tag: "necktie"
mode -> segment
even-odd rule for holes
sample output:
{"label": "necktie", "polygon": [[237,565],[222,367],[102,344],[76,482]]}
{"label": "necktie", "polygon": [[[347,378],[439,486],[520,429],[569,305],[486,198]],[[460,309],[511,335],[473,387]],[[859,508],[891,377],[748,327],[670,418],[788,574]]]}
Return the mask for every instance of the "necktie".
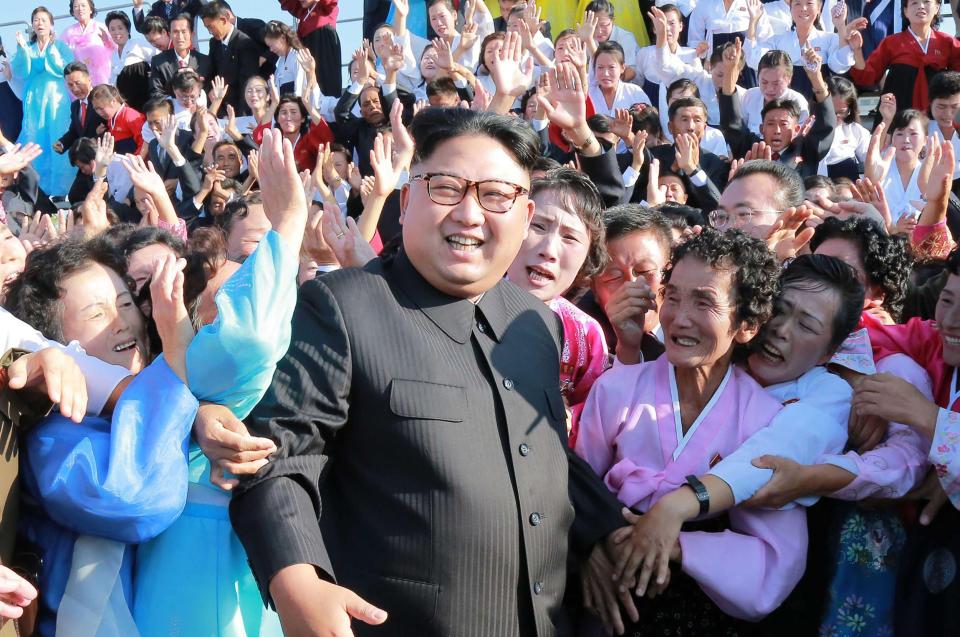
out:
{"label": "necktie", "polygon": [[187,63],[185,60],[181,59],[178,62],[180,70],[181,69],[183,69],[187,67]]}
{"label": "necktie", "polygon": [[87,111],[87,107],[86,100],[80,100],[80,119],[81,127],[85,126]]}
{"label": "necktie", "polygon": [[774,161],[779,161],[781,156],[782,155],[778,152],[773,152],[772,155],[771,159]]}

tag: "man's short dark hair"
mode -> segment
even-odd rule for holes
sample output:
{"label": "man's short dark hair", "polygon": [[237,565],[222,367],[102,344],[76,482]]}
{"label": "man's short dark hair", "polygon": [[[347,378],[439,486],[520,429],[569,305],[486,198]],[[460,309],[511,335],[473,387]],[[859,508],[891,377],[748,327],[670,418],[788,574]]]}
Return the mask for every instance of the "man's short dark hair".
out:
{"label": "man's short dark hair", "polygon": [[469,135],[481,135],[489,137],[503,145],[521,167],[528,171],[532,170],[540,154],[541,145],[539,137],[527,123],[518,118],[486,112],[475,112],[468,109],[456,108],[426,108],[418,113],[413,119],[411,126],[412,135],[415,141],[414,163],[426,161],[436,150],[440,144],[454,138]]}
{"label": "man's short dark hair", "polygon": [[679,110],[683,108],[694,107],[702,109],[705,120],[708,116],[708,109],[705,103],[698,97],[682,97],[674,101],[668,108],[668,113],[669,121],[672,121]]}
{"label": "man's short dark hair", "polygon": [[426,93],[428,97],[438,96],[439,97],[454,97],[459,98],[459,93],[453,79],[449,77],[442,77],[427,82],[426,87]]}
{"label": "man's short dark hair", "polygon": [[90,73],[88,68],[83,62],[75,61],[71,62],[64,67],[63,73],[64,77],[66,77],[73,73],[78,72],[82,73],[89,77]]}
{"label": "man's short dark hair", "polygon": [[146,35],[153,33],[169,33],[169,24],[164,18],[157,16],[148,16],[144,23],[144,29],[143,33]]}
{"label": "man's short dark hair", "polygon": [[201,81],[199,75],[191,69],[182,69],[174,75],[171,81],[171,89],[174,90],[187,91],[201,84]]}
{"label": "man's short dark hair", "polygon": [[119,11],[111,11],[106,17],[104,23],[108,28],[111,22],[119,19],[129,33],[131,29],[131,23],[130,19],[125,12]]}
{"label": "man's short dark hair", "polygon": [[776,110],[786,110],[795,120],[799,120],[800,116],[800,108],[795,100],[788,98],[775,98],[764,105],[761,111],[761,116],[763,120],[767,113]]}
{"label": "man's short dark hair", "polygon": [[833,290],[838,295],[840,302],[833,320],[829,348],[830,353],[834,352],[856,327],[860,319],[864,303],[865,289],[852,268],[845,262],[835,257],[817,254],[808,254],[797,257],[783,272],[780,279],[781,290],[791,288],[814,292],[822,290]]}
{"label": "man's short dark hair", "polygon": [[201,20],[210,19],[216,19],[222,17],[228,19],[232,11],[229,5],[221,0],[210,0],[212,1],[203,6],[200,12]]}
{"label": "man's short dark hair", "polygon": [[72,166],[79,166],[80,163],[86,163],[96,160],[97,145],[96,141],[90,138],[82,137],[75,141],[68,151],[68,157],[69,161]]}
{"label": "man's short dark hair", "polygon": [[174,109],[172,102],[169,97],[161,96],[157,96],[149,99],[144,105],[143,110],[143,114],[146,115],[154,111],[164,109],[168,115],[173,115]]}
{"label": "man's short dark hair", "polygon": [[738,170],[728,184],[751,175],[759,174],[770,175],[777,183],[777,188],[774,199],[779,210],[801,205],[804,201],[805,193],[803,181],[798,172],[779,162],[768,160],[759,159],[745,162]]}
{"label": "man's short dark hair", "polygon": [[669,97],[675,92],[681,90],[688,91],[692,91],[694,97],[701,98],[700,92],[695,82],[687,78],[679,78],[674,81],[668,86],[666,95],[669,102]]}
{"label": "man's short dark hair", "polygon": [[193,20],[192,16],[188,13],[183,12],[173,17],[170,21],[171,29],[173,22],[178,21],[182,21],[186,22],[188,30],[192,33],[193,31]]}
{"label": "man's short dark hair", "polygon": [[673,242],[673,238],[670,226],[659,212],[651,208],[637,204],[620,204],[609,208],[604,211],[604,222],[606,229],[606,240],[608,244],[613,241],[636,232],[651,232],[660,244],[665,255],[669,255]]}
{"label": "man's short dark hair", "polygon": [[596,134],[605,134],[611,132],[610,122],[612,118],[599,114],[595,114],[587,118],[587,123],[590,130]]}

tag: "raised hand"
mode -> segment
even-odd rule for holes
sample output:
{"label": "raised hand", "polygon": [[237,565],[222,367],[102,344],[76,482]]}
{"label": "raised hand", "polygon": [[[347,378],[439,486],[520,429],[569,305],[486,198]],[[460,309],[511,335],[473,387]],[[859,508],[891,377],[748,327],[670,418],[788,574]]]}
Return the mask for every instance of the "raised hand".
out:
{"label": "raised hand", "polygon": [[881,94],[878,110],[882,117],[883,122],[888,126],[897,112],[897,103],[895,95],[892,93]]}
{"label": "raised hand", "polygon": [[413,157],[415,148],[414,140],[405,126],[402,121],[403,108],[398,99],[394,103],[389,116],[390,120],[393,140],[393,162],[394,170],[398,173],[407,168]]}
{"label": "raised hand", "polygon": [[325,205],[321,227],[324,240],[334,254],[341,267],[362,267],[377,256],[369,244],[363,237],[353,218],[348,218],[344,221],[339,209],[335,210]]}
{"label": "raised hand", "polygon": [[162,179],[150,163],[145,163],[139,155],[122,155],[121,162],[128,173],[134,186],[149,194],[155,198],[159,195],[166,196],[166,188]]}
{"label": "raised hand", "polygon": [[737,172],[746,160],[743,158],[738,159],[731,160],[730,168],[728,174],[728,182],[733,180]]}
{"label": "raised hand", "polygon": [[660,164],[658,159],[653,158],[648,169],[648,178],[646,199],[648,204],[652,206],[660,205],[666,202],[666,186],[659,186],[659,172]]}
{"label": "raised hand", "polygon": [[533,61],[530,57],[521,66],[522,54],[522,48],[519,34],[512,32],[507,32],[503,45],[491,63],[490,74],[496,87],[496,94],[515,98],[523,94],[532,83]]}
{"label": "raised hand", "polygon": [[632,165],[635,171],[639,171],[641,169],[645,159],[645,147],[648,140],[648,131],[641,130],[634,134],[631,151],[632,151]]}
{"label": "raised hand", "polygon": [[409,13],[409,0],[392,0],[395,12],[396,15],[406,17]]}
{"label": "raised hand", "polygon": [[0,176],[4,176],[13,175],[27,167],[31,162],[41,155],[43,151],[39,145],[34,143],[29,143],[25,145],[16,144],[13,149],[0,155]]}
{"label": "raised hand", "polygon": [[264,133],[258,157],[259,180],[265,215],[270,221],[274,230],[278,232],[287,244],[293,254],[298,254],[303,237],[308,211],[307,204],[298,172],[291,143],[277,130],[267,129]]}
{"label": "raised hand", "polygon": [[15,36],[16,42],[19,48],[24,49],[28,48],[28,44],[22,32],[18,31]]}
{"label": "raised hand", "polygon": [[664,13],[660,8],[653,6],[648,13],[654,28],[656,40],[655,41],[657,46],[665,46],[667,43],[666,31],[667,27],[666,22],[666,17]]}
{"label": "raised hand", "polygon": [[842,38],[847,29],[846,20],[848,12],[848,9],[845,2],[838,2],[834,7],[831,13],[831,19],[836,31]]}
{"label": "raised hand", "polygon": [[218,75],[213,78],[211,90],[211,103],[217,103],[221,102],[225,99],[229,87],[226,83],[224,78]]}
{"label": "raised hand", "polygon": [[375,140],[373,148],[370,152],[370,162],[376,177],[373,195],[384,199],[392,193],[399,177],[399,172],[394,169],[392,156],[393,152],[393,141],[391,137],[384,138],[383,134],[378,134]]}
{"label": "raised hand", "polygon": [[362,180],[362,177],[355,163],[351,162],[348,166],[348,183],[350,184],[351,190],[359,192]]}
{"label": "raised hand", "polygon": [[746,0],[746,6],[750,24],[755,28],[757,24],[764,14],[764,8],[762,0]]}
{"label": "raised hand", "polygon": [[474,99],[470,106],[471,110],[478,112],[484,112],[489,108],[492,97],[482,83],[477,82],[475,86]]}
{"label": "raised hand", "polygon": [[384,70],[388,73],[395,73],[402,69],[404,65],[403,45],[398,42],[394,42],[390,47],[389,55],[382,60]]}
{"label": "raised hand", "polygon": [[767,145],[763,140],[752,145],[750,150],[745,155],[743,159],[744,162],[758,159],[772,160],[772,148]]}
{"label": "raised hand", "polygon": [[781,213],[770,229],[766,238],[766,242],[769,249],[776,254],[781,263],[796,256],[799,251],[813,238],[814,228],[804,227],[806,220],[810,218],[812,213],[806,206],[802,205],[798,207],[791,207]]}
{"label": "raised hand", "polygon": [[445,70],[448,74],[451,70],[454,62],[453,59],[453,53],[449,43],[442,38],[435,38],[432,42],[437,53],[437,68]]}
{"label": "raised hand", "polygon": [[104,180],[94,184],[94,185],[79,208],[81,219],[81,229],[85,238],[89,239],[101,233],[109,227],[106,202],[104,198],[108,190],[108,185]]}
{"label": "raised hand", "polygon": [[893,146],[886,148],[881,152],[881,146],[884,140],[886,127],[885,123],[882,122],[877,125],[872,134],[868,147],[865,159],[865,165],[864,176],[874,182],[879,183],[883,181],[889,171],[896,152]]}
{"label": "raised hand", "polygon": [[613,134],[622,139],[630,146],[633,134],[632,130],[633,118],[629,109],[619,108],[615,110],[615,117],[609,120],[610,129]]}
{"label": "raised hand", "polygon": [[804,64],[804,69],[808,75],[819,75],[821,72],[821,68],[823,63],[823,59],[812,46],[808,46],[803,52]]}
{"label": "raised hand", "polygon": [[316,70],[316,61],[310,50],[306,46],[297,51],[297,58],[300,65],[303,69],[307,77],[315,76]]}
{"label": "raised hand", "polygon": [[49,216],[38,211],[31,217],[28,216],[23,219],[18,237],[28,254],[34,250],[43,248],[53,242],[58,238],[58,233]]}
{"label": "raised hand", "polygon": [[195,334],[188,311],[185,306],[183,289],[184,279],[183,269],[187,261],[168,254],[155,263],[150,285],[151,303],[151,315],[163,344],[164,357],[170,368],[183,382],[187,382],[185,355],[187,349]]}
{"label": "raised hand", "polygon": [[560,64],[557,69],[550,72],[550,81],[551,87],[549,97],[540,101],[542,106],[551,122],[563,129],[570,130],[586,122],[586,95],[580,81],[579,73],[569,64]]}
{"label": "raised hand", "polygon": [[168,151],[176,145],[176,138],[178,127],[173,115],[166,115],[161,122],[161,132],[157,139],[160,146],[164,149]]}
{"label": "raised hand", "polygon": [[595,37],[595,33],[599,22],[598,16],[592,11],[586,11],[584,15],[583,20],[577,27],[578,34],[582,42],[587,45],[594,41]]}
{"label": "raised hand", "polygon": [[577,66],[578,69],[587,67],[588,58],[587,52],[583,43],[579,38],[572,38],[568,44],[567,51],[567,60],[558,60],[558,62],[566,61]]}
{"label": "raised hand", "polygon": [[460,33],[461,37],[459,47],[462,50],[467,50],[473,47],[478,38],[478,24],[469,20],[463,24]]}
{"label": "raised hand", "polygon": [[115,141],[111,133],[107,132],[98,140],[95,158],[96,166],[105,168],[113,162],[115,154],[114,148],[115,146]]}
{"label": "raised hand", "polygon": [[538,32],[544,23],[541,19],[542,13],[542,8],[537,5],[533,0],[530,0],[525,7],[522,20],[526,25],[530,33],[534,34]]}

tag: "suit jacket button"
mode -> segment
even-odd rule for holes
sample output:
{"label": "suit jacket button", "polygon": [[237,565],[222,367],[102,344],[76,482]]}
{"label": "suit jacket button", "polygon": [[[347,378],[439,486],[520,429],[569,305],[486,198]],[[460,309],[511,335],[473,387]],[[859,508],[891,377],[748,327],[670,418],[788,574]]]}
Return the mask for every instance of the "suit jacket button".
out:
{"label": "suit jacket button", "polygon": [[538,595],[542,593],[543,589],[543,583],[540,581],[536,581],[533,586],[533,588],[534,594]]}
{"label": "suit jacket button", "polygon": [[484,323],[482,321],[478,321],[477,326],[478,330],[482,333],[486,333],[486,328]]}
{"label": "suit jacket button", "polygon": [[520,455],[524,457],[528,456],[528,455],[530,451],[530,446],[525,443],[521,443],[519,446],[519,451]]}
{"label": "suit jacket button", "polygon": [[537,512],[533,512],[529,517],[529,521],[532,526],[537,526],[541,523],[542,519],[541,515]]}
{"label": "suit jacket button", "polygon": [[505,378],[503,381],[503,385],[508,391],[512,391],[514,387],[514,382],[509,378]]}

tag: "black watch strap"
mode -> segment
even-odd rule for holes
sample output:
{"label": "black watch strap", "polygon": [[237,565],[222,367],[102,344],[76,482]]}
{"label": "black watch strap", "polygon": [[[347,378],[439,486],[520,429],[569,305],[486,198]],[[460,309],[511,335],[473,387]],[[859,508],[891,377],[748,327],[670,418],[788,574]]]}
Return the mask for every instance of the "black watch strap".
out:
{"label": "black watch strap", "polygon": [[709,493],[705,485],[694,475],[688,475],[685,479],[687,484],[693,491],[699,503],[699,516],[705,515],[709,510],[709,506],[710,502]]}

